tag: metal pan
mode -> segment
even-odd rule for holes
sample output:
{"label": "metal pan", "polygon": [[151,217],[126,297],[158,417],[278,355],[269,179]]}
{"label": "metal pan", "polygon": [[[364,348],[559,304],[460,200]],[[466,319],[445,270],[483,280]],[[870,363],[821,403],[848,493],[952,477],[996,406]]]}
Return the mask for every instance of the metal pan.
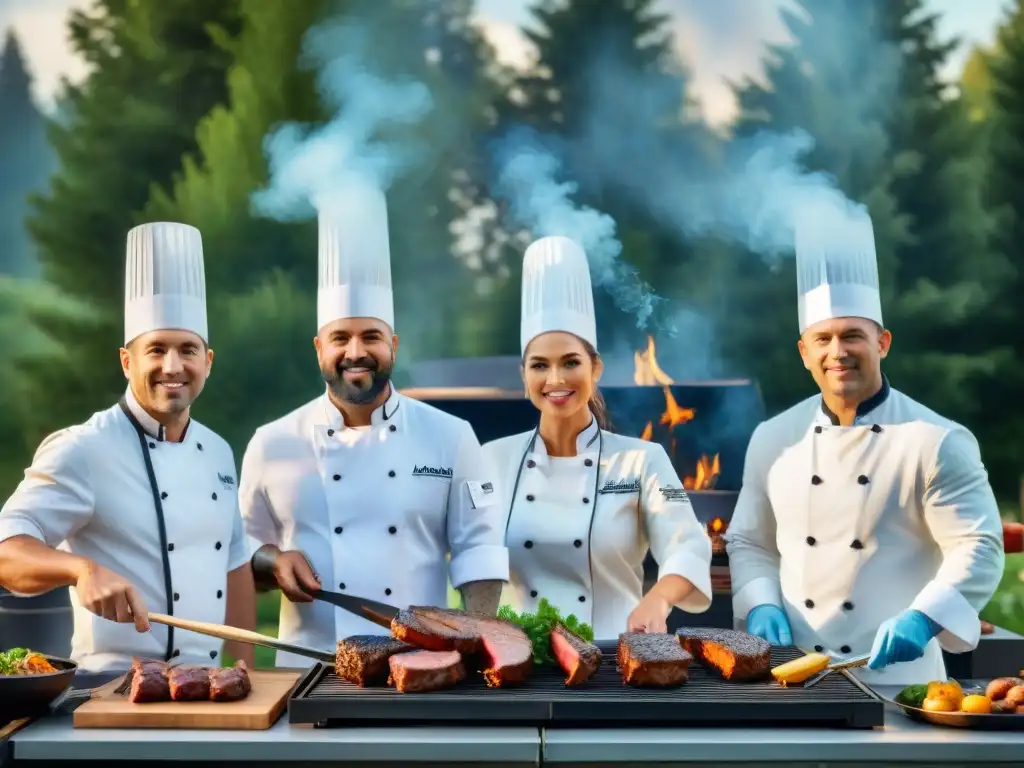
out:
{"label": "metal pan", "polygon": [[[1014,714],[980,714],[957,712],[936,712],[926,711],[910,704],[898,694],[891,700],[885,699],[895,705],[910,719],[918,722],[947,727],[979,730],[1024,731],[1024,715]],[[965,694],[983,692],[972,689],[964,689]]]}
{"label": "metal pan", "polygon": [[47,661],[59,671],[51,673],[28,675],[0,676],[0,725],[15,719],[40,717],[49,714],[51,705],[72,685],[78,665],[70,660],[43,654]]}

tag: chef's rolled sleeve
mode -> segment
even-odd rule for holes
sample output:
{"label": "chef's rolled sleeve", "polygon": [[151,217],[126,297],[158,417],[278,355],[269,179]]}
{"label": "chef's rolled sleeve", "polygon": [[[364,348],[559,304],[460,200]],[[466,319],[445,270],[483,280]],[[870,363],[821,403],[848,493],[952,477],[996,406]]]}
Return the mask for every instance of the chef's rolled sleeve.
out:
{"label": "chef's rolled sleeve", "polygon": [[940,443],[930,470],[926,475],[922,501],[924,521],[944,556],[935,577],[919,593],[911,607],[922,612],[942,627],[938,639],[941,646],[949,652],[962,653],[975,649],[980,639],[979,612],[993,596],[1003,575],[1005,563],[1001,518],[976,439],[967,429],[957,427],[947,431]]}
{"label": "chef's rolled sleeve", "polygon": [[770,464],[769,440],[766,427],[763,422],[754,430],[746,452],[742,485],[729,526],[723,537],[726,543],[733,593],[733,610],[735,619],[744,619],[753,608],[762,604],[771,604],[783,608],[780,571],[781,557],[776,540],[776,519],[767,491],[767,475]]}
{"label": "chef's rolled sleeve", "polygon": [[647,465],[644,470],[642,511],[644,523],[653,557],[659,566],[659,579],[669,575],[677,575],[689,581],[695,588],[676,607],[690,613],[703,613],[710,607],[712,600],[710,569],[712,552],[710,539],[706,531],[697,519],[690,501],[666,452],[660,444],[651,444],[647,449]]}
{"label": "chef's rolled sleeve", "polygon": [[57,546],[87,523],[94,513],[94,493],[91,485],[87,451],[77,430],[67,429],[48,436],[40,445],[22,480],[0,511],[0,542],[21,535],[32,537],[51,547]]}
{"label": "chef's rolled sleeve", "polygon": [[490,580],[509,581],[509,562],[508,551],[504,543],[504,527],[505,517],[502,496],[495,477],[472,428],[467,422],[459,422],[458,446],[448,498],[447,515],[447,533],[451,555],[449,573],[451,583],[454,589],[471,582]]}
{"label": "chef's rolled sleeve", "polygon": [[266,473],[265,450],[266,436],[261,428],[254,433],[244,453],[239,481],[238,498],[242,528],[247,538],[243,544],[247,549],[250,557],[261,547],[265,545],[281,546],[281,528],[270,504],[263,482]]}

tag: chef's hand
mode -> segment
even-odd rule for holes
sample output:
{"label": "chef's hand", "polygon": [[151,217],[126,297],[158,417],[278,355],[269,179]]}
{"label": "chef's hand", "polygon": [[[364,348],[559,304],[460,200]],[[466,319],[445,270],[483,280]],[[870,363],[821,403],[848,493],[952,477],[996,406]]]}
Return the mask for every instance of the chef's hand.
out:
{"label": "chef's hand", "polygon": [[871,669],[881,669],[891,664],[912,661],[922,657],[929,642],[941,632],[941,626],[918,610],[908,610],[902,614],[883,623],[876,634],[867,667]]}
{"label": "chef's hand", "polygon": [[793,642],[791,628],[785,613],[780,607],[772,604],[762,604],[754,608],[748,613],[746,626],[748,633],[759,636],[776,646],[791,646]]}
{"label": "chef's hand", "polygon": [[304,554],[297,550],[289,550],[280,553],[277,557],[274,567],[274,575],[283,594],[290,600],[294,602],[312,602],[314,598],[308,592],[322,589],[321,584],[310,563]]}
{"label": "chef's hand", "polygon": [[147,632],[150,628],[147,607],[133,584],[112,571],[89,560],[84,560],[76,578],[75,587],[77,597],[82,606],[96,615],[120,623],[134,623],[138,632]]}
{"label": "chef's hand", "polygon": [[662,597],[652,590],[642,599],[628,617],[626,631],[633,632],[662,633],[667,632],[667,619],[672,606]]}

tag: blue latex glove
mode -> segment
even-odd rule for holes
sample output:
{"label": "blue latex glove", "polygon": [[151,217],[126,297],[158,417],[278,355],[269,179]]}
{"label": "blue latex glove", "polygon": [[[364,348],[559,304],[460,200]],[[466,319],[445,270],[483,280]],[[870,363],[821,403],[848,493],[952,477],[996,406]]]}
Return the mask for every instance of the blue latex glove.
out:
{"label": "blue latex glove", "polygon": [[883,623],[876,634],[868,664],[869,669],[880,669],[894,663],[909,662],[922,657],[929,642],[941,632],[942,627],[918,610],[908,610],[902,614]]}
{"label": "blue latex glove", "polygon": [[762,604],[752,609],[747,615],[747,629],[748,633],[762,637],[772,645],[781,646],[792,646],[792,635],[790,625],[784,611],[778,606],[771,604]]}

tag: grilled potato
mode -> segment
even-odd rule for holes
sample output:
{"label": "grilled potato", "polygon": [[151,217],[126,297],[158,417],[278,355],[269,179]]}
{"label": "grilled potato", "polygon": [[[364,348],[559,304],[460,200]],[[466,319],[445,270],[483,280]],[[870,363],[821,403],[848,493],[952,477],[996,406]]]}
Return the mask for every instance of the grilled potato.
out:
{"label": "grilled potato", "polygon": [[965,713],[978,714],[990,714],[992,710],[992,702],[987,696],[981,695],[967,695],[961,703],[960,710]]}
{"label": "grilled potato", "polygon": [[955,712],[959,710],[958,702],[948,698],[940,697],[933,698],[929,697],[924,699],[922,706],[923,711],[936,712]]}
{"label": "grilled potato", "polygon": [[1024,705],[1024,685],[1016,685],[1008,690],[1004,698],[1006,702],[1010,705],[1018,707]]}
{"label": "grilled potato", "polygon": [[1004,699],[1008,691],[1017,686],[1021,685],[1022,681],[1018,678],[1010,677],[1004,677],[992,680],[988,685],[986,689],[986,694],[991,700],[996,701]]}

